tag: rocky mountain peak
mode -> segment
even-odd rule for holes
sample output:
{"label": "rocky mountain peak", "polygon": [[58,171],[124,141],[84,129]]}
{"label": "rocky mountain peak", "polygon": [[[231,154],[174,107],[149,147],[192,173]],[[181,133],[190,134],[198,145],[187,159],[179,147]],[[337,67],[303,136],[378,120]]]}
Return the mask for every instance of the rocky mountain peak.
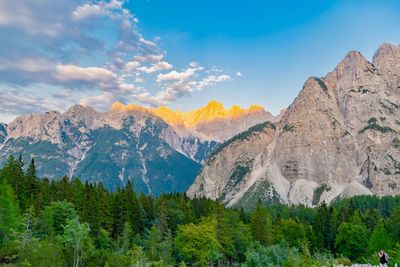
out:
{"label": "rocky mountain peak", "polygon": [[381,45],[375,53],[373,57],[373,63],[379,71],[385,78],[391,93],[398,95],[400,95],[400,45],[386,44],[388,43]]}
{"label": "rocky mountain peak", "polygon": [[400,45],[396,45],[387,43],[384,43],[378,48],[373,57],[373,63],[378,69],[383,66],[390,62],[391,63],[395,63],[396,65],[400,65],[399,61],[400,57]]}
{"label": "rocky mountain peak", "polygon": [[125,105],[118,101],[111,106],[111,107],[110,111],[115,112],[119,112],[134,111],[147,112],[149,111],[145,108],[144,107],[132,104]]}
{"label": "rocky mountain peak", "polygon": [[16,118],[8,125],[8,132],[10,136],[15,138],[22,137],[29,137],[35,139],[39,139],[49,141],[53,143],[60,143],[60,123],[61,113],[57,111],[49,111],[44,113],[36,113],[28,115],[24,115]]}
{"label": "rocky mountain peak", "polygon": [[99,115],[97,111],[90,107],[79,105],[75,105],[70,108],[63,114],[63,118],[68,120],[76,125],[82,123],[83,123],[88,127],[92,127],[95,121],[98,117]]}
{"label": "rocky mountain peak", "polygon": [[161,106],[157,108],[151,110],[155,115],[161,118],[173,126],[180,127],[184,127],[185,125],[184,121],[180,112],[175,111],[169,108],[164,106]]}
{"label": "rocky mountain peak", "polygon": [[93,108],[89,106],[85,106],[77,104],[69,108],[64,114],[78,114],[83,115],[88,113],[91,114],[95,114],[97,113]]}
{"label": "rocky mountain peak", "polygon": [[377,73],[376,69],[360,52],[356,51],[350,51],[345,57],[337,66],[334,70],[326,75],[324,79],[326,82],[329,89],[331,89],[336,86],[339,81],[344,82],[348,84],[355,85],[365,82],[368,78]]}

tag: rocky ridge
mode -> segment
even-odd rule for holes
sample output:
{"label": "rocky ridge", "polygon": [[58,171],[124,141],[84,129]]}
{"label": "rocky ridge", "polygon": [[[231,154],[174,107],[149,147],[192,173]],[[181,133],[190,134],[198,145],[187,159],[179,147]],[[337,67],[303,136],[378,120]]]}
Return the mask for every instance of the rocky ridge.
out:
{"label": "rocky ridge", "polygon": [[[102,181],[108,188],[114,190],[129,180],[133,181],[138,190],[147,193],[159,194],[163,192],[185,191],[189,187],[200,168],[202,162],[215,147],[220,143],[220,139],[214,140],[212,136],[205,139],[184,129],[180,132],[175,125],[170,124],[160,116],[155,115],[152,110],[132,105],[124,106],[117,102],[108,112],[98,112],[92,108],[79,105],[75,105],[63,113],[52,111],[21,116],[17,118],[7,125],[0,124],[0,161],[4,162],[9,155],[17,156],[21,153],[25,161],[35,158],[39,175],[57,179],[65,175],[78,177],[83,180],[94,182]],[[253,119],[249,124],[261,122]],[[230,137],[234,135],[236,130],[230,130],[234,133]]]}

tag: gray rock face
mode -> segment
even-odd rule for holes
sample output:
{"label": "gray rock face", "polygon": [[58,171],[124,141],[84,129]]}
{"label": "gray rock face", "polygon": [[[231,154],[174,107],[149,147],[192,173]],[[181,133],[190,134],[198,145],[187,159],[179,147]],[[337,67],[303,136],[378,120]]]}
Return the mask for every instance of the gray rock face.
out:
{"label": "gray rock face", "polygon": [[380,47],[374,57],[373,64],[369,62],[358,52],[352,51],[342,60],[334,70],[322,78],[309,78],[293,103],[274,126],[266,125],[262,130],[253,132],[245,139],[232,142],[210,158],[188,191],[188,196],[203,196],[221,200],[228,205],[239,205],[250,207],[258,199],[265,201],[280,201],[286,203],[303,203],[309,205],[315,205],[323,201],[330,202],[337,198],[363,194],[391,195],[400,193],[400,105],[398,72],[400,74],[400,47],[385,44]]}

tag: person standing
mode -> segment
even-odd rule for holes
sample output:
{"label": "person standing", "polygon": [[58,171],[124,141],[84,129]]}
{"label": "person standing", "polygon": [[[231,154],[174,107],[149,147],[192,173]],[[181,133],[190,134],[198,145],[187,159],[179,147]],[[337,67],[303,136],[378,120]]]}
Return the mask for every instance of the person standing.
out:
{"label": "person standing", "polygon": [[388,261],[388,255],[383,251],[385,250],[380,250],[382,251],[378,252],[378,254],[380,258],[380,266],[383,267],[387,267]]}

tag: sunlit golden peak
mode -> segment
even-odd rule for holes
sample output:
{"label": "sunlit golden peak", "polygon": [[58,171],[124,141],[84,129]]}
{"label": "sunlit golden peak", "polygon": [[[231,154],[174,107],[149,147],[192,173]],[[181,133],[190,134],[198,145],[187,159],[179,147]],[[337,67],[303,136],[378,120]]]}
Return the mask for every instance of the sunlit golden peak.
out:
{"label": "sunlit golden peak", "polygon": [[264,108],[259,105],[251,105],[248,109],[242,108],[238,105],[234,105],[229,109],[225,108],[223,104],[214,100],[212,100],[204,107],[191,111],[186,112],[176,111],[164,106],[152,109],[147,109],[143,107],[131,104],[125,105],[119,102],[114,103],[111,108],[112,110],[121,111],[129,111],[133,110],[148,111],[161,118],[171,125],[176,126],[193,128],[201,124],[216,121],[235,119],[254,113],[263,112]]}
{"label": "sunlit golden peak", "polygon": [[132,111],[134,110],[147,111],[147,109],[141,106],[131,104],[125,105],[118,101],[111,106],[111,110],[118,111]]}

